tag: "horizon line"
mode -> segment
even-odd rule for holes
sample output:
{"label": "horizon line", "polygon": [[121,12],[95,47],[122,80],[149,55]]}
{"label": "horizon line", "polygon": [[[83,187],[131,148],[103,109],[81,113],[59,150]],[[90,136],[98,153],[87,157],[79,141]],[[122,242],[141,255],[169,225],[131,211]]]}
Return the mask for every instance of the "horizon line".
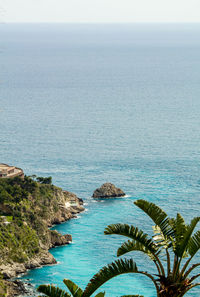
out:
{"label": "horizon line", "polygon": [[161,21],[162,22],[156,21],[144,21],[126,22],[84,22],[86,21],[81,22],[77,22],[59,21],[41,21],[39,22],[35,21],[29,22],[21,21],[23,22],[13,21],[2,21],[4,20],[0,21],[0,24],[79,24],[81,25],[88,24],[94,25],[92,24],[103,25],[113,25],[117,24],[122,25],[132,24],[130,25],[139,24],[164,24],[168,25],[173,24],[179,25],[177,24],[200,24],[200,21],[193,21],[187,22],[189,21],[184,22],[180,22],[172,21],[167,22]]}

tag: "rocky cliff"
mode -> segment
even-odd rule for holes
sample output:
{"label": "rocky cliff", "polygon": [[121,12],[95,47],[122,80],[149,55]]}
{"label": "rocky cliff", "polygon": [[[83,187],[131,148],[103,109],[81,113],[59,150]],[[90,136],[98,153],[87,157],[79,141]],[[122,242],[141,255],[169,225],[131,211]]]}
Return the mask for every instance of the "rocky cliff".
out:
{"label": "rocky cliff", "polygon": [[[0,273],[4,279],[13,277],[20,273],[24,272],[28,269],[39,267],[42,265],[56,263],[56,261],[48,250],[53,247],[70,243],[73,240],[70,234],[62,235],[55,231],[49,229],[52,225],[61,223],[72,218],[78,213],[84,210],[83,201],[74,194],[63,190],[50,184],[42,184],[35,181],[29,177],[25,177],[23,181],[21,178],[5,179],[0,179]],[[3,287],[0,282],[0,288]]]}

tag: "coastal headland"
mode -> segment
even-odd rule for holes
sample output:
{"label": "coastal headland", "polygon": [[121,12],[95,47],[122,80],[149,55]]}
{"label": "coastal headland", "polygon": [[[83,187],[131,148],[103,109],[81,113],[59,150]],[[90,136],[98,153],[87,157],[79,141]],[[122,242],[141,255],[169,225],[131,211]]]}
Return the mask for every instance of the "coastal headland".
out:
{"label": "coastal headland", "polygon": [[51,184],[51,179],[48,178],[22,177],[17,176],[12,178],[0,178],[0,277],[0,296],[5,296],[9,297],[13,296],[13,286],[18,288],[18,284],[6,281],[16,276],[21,273],[25,273],[29,269],[37,268],[44,265],[57,263],[54,257],[50,254],[49,249],[56,246],[68,244],[72,241],[72,236],[69,234],[62,235],[56,231],[49,228],[55,224],[59,224],[68,220],[76,216],[76,214],[84,210],[83,201],[74,194],[57,187]]}

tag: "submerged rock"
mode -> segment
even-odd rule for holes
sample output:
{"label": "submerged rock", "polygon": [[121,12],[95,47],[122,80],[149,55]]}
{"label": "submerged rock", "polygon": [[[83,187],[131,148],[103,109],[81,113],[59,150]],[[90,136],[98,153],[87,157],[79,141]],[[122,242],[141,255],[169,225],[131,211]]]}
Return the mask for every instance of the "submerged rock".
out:
{"label": "submerged rock", "polygon": [[92,197],[95,198],[108,198],[117,197],[121,197],[125,196],[125,194],[121,189],[116,187],[114,184],[110,183],[104,183],[101,187],[96,189],[93,194]]}

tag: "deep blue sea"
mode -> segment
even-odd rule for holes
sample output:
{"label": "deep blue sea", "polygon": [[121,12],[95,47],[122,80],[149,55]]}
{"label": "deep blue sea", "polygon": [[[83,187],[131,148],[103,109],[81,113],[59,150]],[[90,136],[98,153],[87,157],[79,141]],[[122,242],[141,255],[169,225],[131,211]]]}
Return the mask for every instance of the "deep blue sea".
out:
{"label": "deep blue sea", "polygon": [[[76,282],[83,288],[92,276],[104,265],[116,259],[116,251],[123,239],[115,236],[104,236],[103,231],[108,224],[121,222],[133,224],[151,233],[152,222],[132,203],[137,199],[142,198],[158,204],[172,216],[181,211],[187,222],[193,217],[199,215],[200,205],[200,24],[161,25],[149,24],[116,25],[46,24],[0,24],[0,162],[6,163],[22,167],[27,175],[52,176],[54,184],[75,193],[85,201],[86,210],[76,218],[56,227],[59,232],[72,234],[73,244],[51,250],[59,264],[29,271],[23,278],[31,280],[32,285],[51,283],[64,287],[61,279],[68,278]],[[155,297],[155,290],[150,280],[138,275],[125,275],[109,282],[102,290],[106,290],[108,296],[119,296],[127,294],[140,294],[146,297]],[[127,194],[126,198],[96,201],[91,198],[93,191],[103,183],[109,181],[122,188]],[[131,255],[138,264],[138,268],[154,272],[153,267],[148,259],[137,253]],[[200,289],[195,289],[186,296],[199,297]],[[195,260],[200,260],[200,255]]]}

